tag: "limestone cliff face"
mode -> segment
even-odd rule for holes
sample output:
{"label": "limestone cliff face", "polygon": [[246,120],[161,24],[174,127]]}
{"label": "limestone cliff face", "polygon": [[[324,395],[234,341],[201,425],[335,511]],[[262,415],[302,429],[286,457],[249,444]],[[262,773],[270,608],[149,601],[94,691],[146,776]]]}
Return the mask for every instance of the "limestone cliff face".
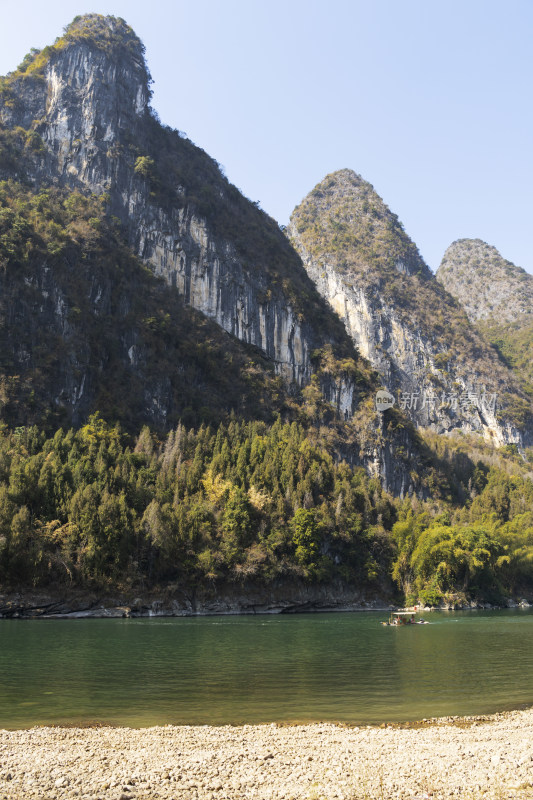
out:
{"label": "limestone cliff face", "polygon": [[[0,320],[7,384],[0,383],[3,416],[15,424],[38,421],[51,402],[53,416],[64,414],[76,424],[95,408],[110,408],[114,418],[127,418],[132,428],[141,420],[165,429],[181,418],[193,422],[233,409],[248,417],[278,412],[296,414],[303,408],[319,424],[330,424],[339,454],[352,464],[362,464],[396,495],[419,491],[423,459],[418,441],[403,413],[379,416],[372,403],[379,382],[364,355],[377,367],[389,388],[405,393],[397,400],[414,423],[446,431],[456,427],[487,432],[498,442],[521,440],[521,431],[487,399],[487,407],[475,406],[464,392],[495,392],[507,374],[478,369],[451,346],[444,313],[428,327],[413,311],[430,297],[453,302],[433,279],[395,217],[357,180],[361,247],[353,248],[349,218],[336,220],[333,246],[320,253],[306,235],[306,221],[293,227],[293,238],[306,264],[274,221],[242,195],[222,174],[217,163],[178,132],[161,125],[150,106],[149,78],[140,41],[122,20],[91,15],[76,20],[52,47],[28,57],[18,69],[0,82],[0,178],[23,179],[33,196],[45,189],[58,207],[59,231],[53,258],[41,241],[23,275],[14,259],[11,280],[5,280]],[[103,217],[72,220],[65,198],[76,197],[75,190],[88,199],[93,192],[104,205]],[[149,281],[136,260],[115,260],[114,252],[125,244],[149,269]],[[435,405],[438,389],[463,398],[463,406]],[[53,334],[57,343],[38,349],[37,321]],[[9,318],[11,306],[26,335],[17,336]],[[350,278],[351,253],[357,253],[358,271]],[[342,172],[342,184],[354,186],[353,173]],[[35,412],[20,419],[20,408],[31,409],[35,401]],[[20,392],[8,381],[22,375]],[[456,321],[465,319],[455,308]]]}
{"label": "limestone cliff face", "polygon": [[177,292],[155,277],[125,245],[114,224],[101,215],[101,204],[96,198],[50,190],[37,194],[24,185],[0,185],[0,218],[3,227],[0,248],[0,415],[3,422],[13,427],[34,424],[51,429],[66,425],[80,425],[96,410],[135,433],[144,422],[160,431],[175,427],[180,420],[191,425],[225,419],[231,408],[242,418],[269,420],[274,412],[286,412],[286,394],[266,357],[226,333],[213,321],[183,303]]}
{"label": "limestone cliff face", "polygon": [[[56,207],[58,242],[40,243],[23,271],[16,257],[5,277],[0,305],[0,337],[5,358],[0,367],[0,403],[3,417],[13,424],[39,422],[50,408],[50,424],[62,417],[78,425],[95,407],[133,427],[141,421],[165,429],[182,419],[191,423],[233,410],[246,417],[268,418],[274,412],[311,415],[317,425],[332,423],[331,436],[340,457],[365,467],[396,495],[420,490],[420,446],[401,413],[382,420],[373,405],[377,378],[308,276],[300,258],[278,225],[225,179],[217,163],[178,132],[162,126],[150,106],[149,78],[140,41],[122,20],[90,15],[76,20],[50,49],[28,56],[16,71],[0,81],[0,178],[23,179],[32,198],[44,188]],[[76,190],[87,199],[93,192],[103,202],[105,224],[91,208],[73,220],[68,203]],[[124,244],[150,268],[144,275],[137,260],[114,255]],[[46,346],[37,347],[39,326],[49,332]],[[51,259],[47,246],[59,252]]]}
{"label": "limestone cliff face", "polygon": [[398,221],[368,183],[348,169],[329,176],[312,191],[292,215],[289,234],[318,290],[340,317],[361,354],[368,358],[400,405],[417,425],[442,433],[457,429],[480,432],[498,444],[528,442],[531,436],[530,420],[516,419],[508,409],[510,392],[529,408],[515,378],[471,326],[461,309],[436,281]]}
{"label": "limestone cliff face", "polygon": [[533,314],[533,276],[521,268],[503,258],[496,248],[478,239],[463,239],[455,241],[446,251],[437,273],[437,278],[450,294],[460,302],[472,322],[491,318],[499,324],[503,322],[516,323],[522,317]]}
{"label": "limestone cliff face", "polygon": [[[91,37],[91,16],[73,25],[64,38],[55,45],[39,72],[31,70],[10,76],[8,91],[0,105],[0,122],[12,129],[18,126],[39,133],[45,148],[29,167],[30,177],[38,183],[52,182],[109,196],[110,211],[121,220],[133,250],[185,298],[186,303],[214,320],[228,333],[266,353],[280,375],[301,387],[309,383],[313,370],[310,353],[327,342],[348,352],[343,330],[327,319],[329,313],[277,224],[236,191],[206,154],[176,133],[162,127],[149,109],[149,78],[139,40],[121,21],[105,18],[108,39]],[[334,402],[342,416],[351,416],[357,403],[352,380],[346,375],[332,385],[330,380],[322,382],[326,400]]]}
{"label": "limestone cliff face", "polygon": [[254,275],[244,268],[231,243],[214,238],[206,221],[187,208],[171,214],[155,213],[149,218],[147,213],[141,211],[136,245],[139,253],[153,268],[155,272],[177,288],[188,304],[215,320],[224,330],[243,341],[259,348],[274,362],[278,373],[301,386],[308,383],[312,373],[310,353],[317,338],[308,324],[302,324],[297,313],[280,291],[272,296],[267,275],[260,272]]}

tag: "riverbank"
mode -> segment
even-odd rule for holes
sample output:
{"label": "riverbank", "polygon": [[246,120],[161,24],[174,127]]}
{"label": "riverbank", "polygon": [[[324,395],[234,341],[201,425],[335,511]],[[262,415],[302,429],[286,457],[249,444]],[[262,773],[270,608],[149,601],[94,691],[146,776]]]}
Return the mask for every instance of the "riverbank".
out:
{"label": "riverbank", "polygon": [[284,726],[270,725],[249,725],[240,727],[170,726],[141,729],[101,727],[89,728],[40,727],[27,730],[0,732],[0,800],[172,800],[272,800],[276,798],[287,800],[404,800],[408,798],[444,800],[461,798],[495,800],[533,797],[533,708],[486,717],[446,718],[401,726],[351,727],[329,724]]}
{"label": "riverbank", "polygon": [[[0,619],[43,619],[177,617],[232,615],[280,614],[349,611],[388,611],[399,608],[391,596],[369,595],[351,586],[340,584],[312,585],[294,582],[286,582],[267,586],[247,586],[236,592],[235,587],[214,588],[211,592],[193,593],[166,586],[163,590],[143,594],[129,593],[109,593],[81,590],[71,590],[62,592],[27,590],[0,593]],[[532,598],[509,599],[499,606],[478,600],[467,601],[465,597],[453,599],[441,605],[441,610],[482,609],[530,607]]]}
{"label": "riverbank", "polygon": [[125,592],[101,592],[84,590],[46,591],[27,590],[0,593],[0,618],[41,619],[172,617],[223,615],[282,614],[315,612],[352,611],[389,611],[393,606],[390,598],[368,595],[353,587],[342,584],[313,585],[302,582],[282,582],[268,586],[214,587],[209,591],[187,591],[171,586],[145,593]]}

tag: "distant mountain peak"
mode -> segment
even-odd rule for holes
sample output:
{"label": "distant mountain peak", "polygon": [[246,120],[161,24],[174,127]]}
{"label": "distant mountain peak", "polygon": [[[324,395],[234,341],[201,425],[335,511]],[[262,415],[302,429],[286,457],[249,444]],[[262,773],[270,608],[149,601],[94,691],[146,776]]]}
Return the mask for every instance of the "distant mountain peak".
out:
{"label": "distant mountain peak", "polygon": [[[383,278],[392,277],[398,272],[427,278],[432,274],[420,255],[416,246],[403,229],[403,225],[378,194],[372,185],[353,170],[345,168],[329,174],[313,189],[293,212],[290,226],[291,236],[301,239],[301,245],[311,254],[326,257],[349,251],[366,271],[376,271]],[[353,268],[357,269],[355,262]]]}
{"label": "distant mountain peak", "polygon": [[[317,289],[338,314],[359,352],[368,359],[390,391],[397,397],[399,407],[407,413],[416,425],[442,432],[457,428],[483,431],[485,436],[500,443],[519,442],[526,427],[530,422],[530,402],[524,398],[513,374],[498,358],[494,351],[472,327],[459,304],[436,280],[398,219],[368,182],[352,170],[343,169],[326,176],[304,199],[292,214],[288,233]],[[500,398],[498,412],[481,398]]]}
{"label": "distant mountain peak", "polygon": [[514,322],[520,316],[533,313],[533,277],[522,268],[503,258],[497,248],[479,239],[459,239],[451,244],[445,253],[437,273],[437,278],[441,283],[463,306],[471,321],[493,318],[499,322],[503,321]]}

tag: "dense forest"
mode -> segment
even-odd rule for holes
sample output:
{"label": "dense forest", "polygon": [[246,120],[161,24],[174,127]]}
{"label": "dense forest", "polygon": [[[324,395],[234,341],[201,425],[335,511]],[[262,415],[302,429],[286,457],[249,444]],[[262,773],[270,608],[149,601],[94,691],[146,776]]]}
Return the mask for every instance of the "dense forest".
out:
{"label": "dense forest", "polygon": [[[459,430],[471,430],[475,418],[454,419],[447,407],[431,425],[454,434],[430,434],[425,417],[418,431],[398,406],[380,417],[373,402],[377,389],[404,366],[388,356],[386,340],[373,333],[378,367],[364,359],[279,225],[229,183],[217,163],[182,134],[160,124],[155,111],[138,100],[151,95],[143,45],[123,20],[92,15],[76,18],[52,47],[31,51],[15,71],[0,80],[0,586],[2,592],[43,589],[133,593],[187,590],[297,585],[349,587],[382,599],[433,604],[478,599],[494,602],[533,593],[533,458],[513,445],[499,449]],[[348,290],[362,286],[383,326],[400,324],[403,344],[422,334],[429,356],[417,374],[426,389],[460,392],[473,382],[501,389],[497,420],[473,426],[495,441],[520,441],[527,446],[531,419],[530,330],[485,332],[493,347],[470,324],[464,311],[437,283],[399,221],[366,181],[343,169],[321,182],[295,210],[289,231],[323,272],[333,267]],[[91,79],[79,86],[70,78],[82,63]],[[54,104],[50,102],[52,68],[55,72]]]}
{"label": "dense forest", "polygon": [[319,582],[338,580],[399,599],[435,604],[452,595],[497,600],[532,589],[533,537],[533,483],[528,477],[461,456],[461,482],[467,496],[465,504],[392,498],[366,472],[335,461],[317,435],[314,441],[299,423],[231,422],[188,430],[181,425],[160,440],[146,427],[135,440],[95,414],[81,430],[59,430],[49,439],[35,427],[3,430],[0,440],[0,576],[3,586],[119,587],[126,592],[172,585],[190,589],[223,584],[242,585],[248,578],[262,585],[286,579]]}

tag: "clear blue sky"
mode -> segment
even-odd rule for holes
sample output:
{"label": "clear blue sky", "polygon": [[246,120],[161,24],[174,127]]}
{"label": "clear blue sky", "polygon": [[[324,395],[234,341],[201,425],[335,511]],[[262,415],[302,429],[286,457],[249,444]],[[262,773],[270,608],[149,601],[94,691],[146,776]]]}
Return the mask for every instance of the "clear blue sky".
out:
{"label": "clear blue sky", "polygon": [[31,0],[0,0],[0,75],[14,69],[30,47],[50,44],[76,14],[93,12],[123,16],[145,43],[148,65],[155,82],[153,103],[163,122],[181,130],[224,165],[228,178],[281,223],[286,223],[294,206],[329,172],[349,166],[369,181],[401,220],[430,266],[435,270],[447,246],[456,238],[480,238],[497,247],[504,257],[533,272],[533,104],[533,0],[245,0]]}

